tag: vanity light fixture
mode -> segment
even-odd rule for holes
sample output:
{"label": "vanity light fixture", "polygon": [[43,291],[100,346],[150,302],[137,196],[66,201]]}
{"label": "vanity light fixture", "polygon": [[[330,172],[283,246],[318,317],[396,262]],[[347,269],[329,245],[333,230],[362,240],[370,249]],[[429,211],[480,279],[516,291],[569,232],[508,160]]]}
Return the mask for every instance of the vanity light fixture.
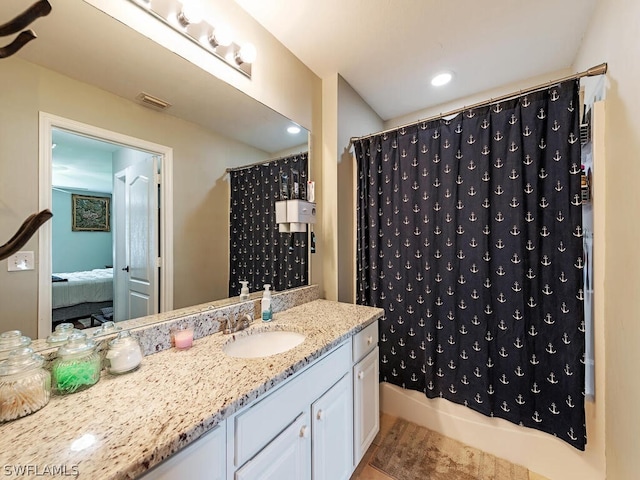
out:
{"label": "vanity light fixture", "polygon": [[257,52],[255,46],[250,43],[245,43],[238,51],[235,56],[235,60],[240,66],[244,63],[248,63],[250,64],[254,62],[257,56]]}
{"label": "vanity light fixture", "polygon": [[453,76],[454,75],[450,72],[442,72],[432,77],[431,82],[432,86],[436,86],[437,87],[445,85],[451,81]]}
{"label": "vanity light fixture", "polygon": [[185,29],[188,25],[192,24],[194,25],[200,23],[203,19],[202,10],[199,4],[193,1],[189,2],[185,0],[180,11],[177,16],[179,22]]}
{"label": "vanity light fixture", "polygon": [[257,56],[256,48],[250,43],[241,44],[234,41],[232,30],[223,23],[216,22],[210,24],[204,19],[203,0],[128,0],[140,8],[231,67],[251,79],[252,66]]}
{"label": "vanity light fixture", "polygon": [[233,32],[226,24],[221,24],[216,27],[208,38],[209,44],[214,48],[219,46],[224,47],[229,47],[233,42]]}

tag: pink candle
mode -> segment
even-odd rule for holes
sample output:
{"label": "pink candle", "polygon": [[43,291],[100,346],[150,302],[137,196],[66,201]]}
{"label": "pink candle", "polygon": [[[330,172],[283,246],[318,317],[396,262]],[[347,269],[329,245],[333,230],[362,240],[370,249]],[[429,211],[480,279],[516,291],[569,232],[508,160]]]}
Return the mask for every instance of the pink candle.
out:
{"label": "pink candle", "polygon": [[193,338],[193,329],[189,328],[186,328],[182,330],[177,330],[173,332],[174,346],[178,349],[187,349],[192,346]]}

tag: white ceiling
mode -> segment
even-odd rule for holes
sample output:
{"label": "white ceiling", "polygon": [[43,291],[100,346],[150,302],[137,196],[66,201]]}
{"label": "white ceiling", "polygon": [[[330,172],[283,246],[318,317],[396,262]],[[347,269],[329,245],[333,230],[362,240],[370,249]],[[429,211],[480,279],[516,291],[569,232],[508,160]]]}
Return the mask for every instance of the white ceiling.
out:
{"label": "white ceiling", "polygon": [[[571,67],[597,0],[276,0],[235,0],[304,63],[323,79],[338,72],[383,119],[387,120],[511,83]],[[436,89],[429,84],[432,75],[442,70],[454,71],[455,78],[449,85]]]}

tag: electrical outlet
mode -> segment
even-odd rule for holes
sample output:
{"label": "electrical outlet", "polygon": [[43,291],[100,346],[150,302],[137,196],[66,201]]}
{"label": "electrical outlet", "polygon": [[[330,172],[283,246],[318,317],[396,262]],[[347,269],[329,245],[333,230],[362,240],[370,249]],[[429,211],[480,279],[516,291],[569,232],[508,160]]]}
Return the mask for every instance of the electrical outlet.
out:
{"label": "electrical outlet", "polygon": [[7,259],[8,267],[8,271],[15,271],[34,270],[34,251],[20,251],[15,254],[11,256]]}

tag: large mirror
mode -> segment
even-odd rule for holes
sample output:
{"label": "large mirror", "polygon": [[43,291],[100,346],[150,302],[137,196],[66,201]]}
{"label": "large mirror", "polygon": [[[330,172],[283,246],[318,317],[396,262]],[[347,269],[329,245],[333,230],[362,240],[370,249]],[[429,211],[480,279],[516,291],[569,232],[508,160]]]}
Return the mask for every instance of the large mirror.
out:
{"label": "large mirror", "polygon": [[[229,298],[229,169],[307,151],[308,132],[287,133],[293,122],[81,0],[50,0],[54,11],[32,25],[39,37],[12,57],[0,61],[0,124],[6,135],[0,146],[0,162],[2,175],[14,172],[23,176],[23,189],[32,195],[19,195],[10,187],[0,194],[1,213],[37,209],[32,194],[42,196],[38,147],[41,131],[37,123],[41,112],[116,134],[116,138],[140,139],[142,148],[68,128],[51,128],[50,160],[51,194],[55,222],[51,225],[51,274],[121,269],[113,263],[121,241],[100,224],[75,225],[74,209],[84,209],[92,216],[110,200],[112,210],[118,194],[118,172],[124,171],[122,161],[157,156],[155,149],[143,147],[154,144],[171,150],[172,200],[172,254],[173,309]],[[38,289],[51,289],[53,284],[38,274],[38,261],[34,272],[0,273],[1,282],[15,301],[0,304],[0,331],[18,328],[33,338],[38,337]],[[0,4],[0,24],[24,10],[25,4],[20,0],[6,0]],[[139,98],[144,92],[171,104],[163,111],[143,105]],[[0,229],[6,237],[14,225],[0,219]],[[164,167],[161,157],[153,168],[162,173]],[[76,318],[88,324],[92,315]],[[82,237],[81,244],[70,238]]]}

